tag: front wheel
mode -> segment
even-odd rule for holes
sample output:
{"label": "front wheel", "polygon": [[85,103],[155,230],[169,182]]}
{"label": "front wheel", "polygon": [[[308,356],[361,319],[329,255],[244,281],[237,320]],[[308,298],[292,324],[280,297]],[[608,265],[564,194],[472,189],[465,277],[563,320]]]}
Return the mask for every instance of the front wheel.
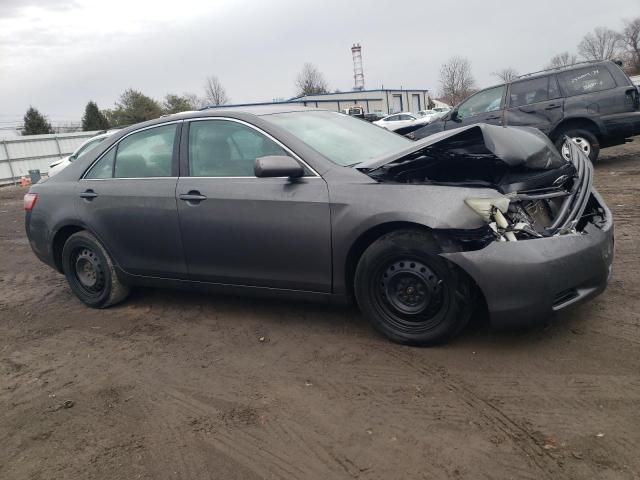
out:
{"label": "front wheel", "polygon": [[123,284],[117,276],[112,260],[104,248],[94,236],[88,232],[82,231],[71,235],[64,245],[62,255],[62,264],[64,273],[72,291],[83,303],[94,308],[105,308],[124,300],[129,294],[129,287]]}
{"label": "front wheel", "polygon": [[599,143],[597,137],[590,131],[586,129],[571,129],[561,133],[556,142],[556,146],[566,160],[570,160],[570,151],[565,136],[570,138],[591,161],[593,163],[597,160],[599,153]]}
{"label": "front wheel", "polygon": [[360,308],[378,331],[391,340],[402,344],[423,346],[446,342],[461,331],[470,318],[472,306],[472,290],[468,280],[459,269],[438,255],[440,248],[430,235],[417,231],[405,230],[390,233],[377,240],[365,251],[358,264],[355,277],[355,294]]}

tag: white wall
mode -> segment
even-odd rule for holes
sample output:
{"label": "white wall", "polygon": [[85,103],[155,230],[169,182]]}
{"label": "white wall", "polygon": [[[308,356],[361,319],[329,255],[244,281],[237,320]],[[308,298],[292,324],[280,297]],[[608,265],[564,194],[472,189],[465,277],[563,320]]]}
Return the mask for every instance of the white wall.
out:
{"label": "white wall", "polygon": [[56,159],[70,154],[89,138],[99,133],[97,130],[90,132],[77,132],[64,134],[42,135],[32,135],[0,140],[0,184],[7,184],[23,176],[28,176],[28,170],[38,169],[44,174],[48,172],[49,164]]}
{"label": "white wall", "polygon": [[[321,108],[338,111],[351,105],[360,105],[368,112],[381,111],[387,113],[395,113],[393,108],[394,104],[394,95],[398,96],[402,99],[401,103],[403,111],[410,111],[414,110],[413,95],[417,95],[419,99],[419,109],[426,109],[428,95],[428,91],[424,90],[372,90],[370,91],[355,91],[318,95],[311,95],[295,99],[296,102],[303,102],[307,106]],[[399,100],[396,100],[396,105],[400,105]],[[338,100],[340,103],[338,108]]]}

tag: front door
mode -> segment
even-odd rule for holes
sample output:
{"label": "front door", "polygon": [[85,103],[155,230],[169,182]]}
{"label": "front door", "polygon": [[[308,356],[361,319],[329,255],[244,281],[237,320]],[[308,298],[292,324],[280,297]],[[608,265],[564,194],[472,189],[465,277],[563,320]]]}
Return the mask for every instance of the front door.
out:
{"label": "front door", "polygon": [[228,119],[208,119],[189,122],[183,137],[181,160],[181,173],[176,192],[183,244],[190,278],[196,280],[235,285],[281,288],[321,292],[331,292],[331,246],[328,190],[325,181],[308,168],[308,175],[294,180],[287,178],[255,178],[254,173],[255,158],[271,155],[293,155],[275,140],[246,123]]}
{"label": "front door", "polygon": [[106,152],[90,169],[78,183],[76,206],[83,221],[102,243],[122,269],[131,274],[171,278],[186,278],[186,266],[183,255],[175,197],[180,123],[173,123],[140,130],[128,135]]}
{"label": "front door", "polygon": [[502,125],[505,85],[502,85],[481,91],[473,95],[462,102],[455,111],[455,120],[452,120],[451,113],[446,122],[445,129],[452,129],[478,123],[485,123],[498,125]]}
{"label": "front door", "polygon": [[561,96],[555,75],[546,76],[523,80],[512,83],[510,87],[508,105],[505,116],[505,125],[536,127],[548,135],[555,126],[563,119],[563,100]]}

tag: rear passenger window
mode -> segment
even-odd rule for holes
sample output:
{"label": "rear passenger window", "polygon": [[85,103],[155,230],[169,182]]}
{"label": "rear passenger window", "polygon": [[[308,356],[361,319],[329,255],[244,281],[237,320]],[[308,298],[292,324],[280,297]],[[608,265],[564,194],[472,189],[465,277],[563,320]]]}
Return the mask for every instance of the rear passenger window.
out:
{"label": "rear passenger window", "polygon": [[567,96],[571,96],[590,93],[610,89],[616,86],[614,79],[608,70],[603,66],[594,66],[560,73],[557,75],[561,86]]}
{"label": "rear passenger window", "polygon": [[188,151],[190,176],[199,177],[253,177],[256,158],[267,156],[284,156],[289,154],[273,141],[254,129],[240,123],[223,120],[212,120],[208,121],[192,121],[189,128],[189,146]]}
{"label": "rear passenger window", "polygon": [[548,92],[549,77],[541,77],[528,80],[516,82],[511,85],[510,96],[510,107],[516,107],[541,102],[549,99],[549,90]]}
{"label": "rear passenger window", "polygon": [[148,129],[128,136],[105,154],[86,174],[85,179],[165,177],[172,177],[172,161],[175,136],[177,125],[173,124]]}
{"label": "rear passenger window", "polygon": [[177,124],[172,124],[145,130],[128,136],[118,144],[115,162],[114,178],[171,177],[172,161],[175,135]]}
{"label": "rear passenger window", "polygon": [[549,76],[549,98],[550,100],[554,99],[559,98],[562,96],[559,89],[558,82],[555,76],[551,76],[550,78]]}
{"label": "rear passenger window", "polygon": [[102,157],[98,162],[94,164],[85,177],[87,179],[97,179],[112,178],[113,174],[113,170],[116,148],[112,148],[104,155]]}

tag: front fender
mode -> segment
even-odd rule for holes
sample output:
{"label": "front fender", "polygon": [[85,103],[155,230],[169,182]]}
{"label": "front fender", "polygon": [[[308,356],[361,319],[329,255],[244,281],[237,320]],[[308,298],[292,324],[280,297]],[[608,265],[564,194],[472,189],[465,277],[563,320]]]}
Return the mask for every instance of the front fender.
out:
{"label": "front fender", "polygon": [[369,183],[368,184],[330,185],[331,216],[333,257],[333,284],[335,293],[344,293],[346,289],[346,272],[348,257],[352,247],[363,237],[376,230],[387,231],[396,225],[413,225],[435,230],[471,230],[480,228],[486,225],[482,218],[470,209],[463,201],[467,198],[495,198],[503,196],[493,189],[452,187],[409,184],[391,184]]}

